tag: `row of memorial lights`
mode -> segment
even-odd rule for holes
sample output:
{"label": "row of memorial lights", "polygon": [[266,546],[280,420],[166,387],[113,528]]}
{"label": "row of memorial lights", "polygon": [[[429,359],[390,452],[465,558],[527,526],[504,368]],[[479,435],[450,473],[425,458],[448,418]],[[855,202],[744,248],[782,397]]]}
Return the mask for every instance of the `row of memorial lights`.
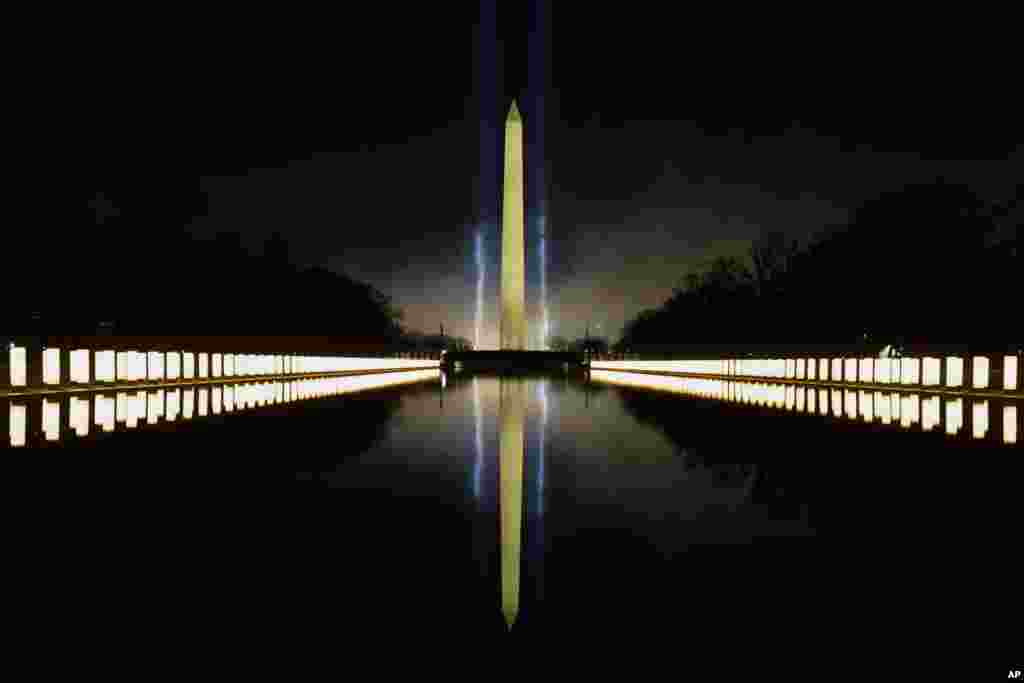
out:
{"label": "row of memorial lights", "polygon": [[[308,357],[304,356],[176,352],[94,351],[80,349],[69,352],[69,379],[74,384],[90,384],[90,354],[95,353],[95,382],[192,379],[301,373],[321,373],[345,371],[434,367],[438,361],[428,359]],[[10,384],[15,387],[27,386],[28,374],[27,351],[22,347],[9,348]],[[62,356],[59,348],[46,348],[42,354],[42,378],[45,385],[61,385],[60,361]]]}
{"label": "row of memorial lights", "polygon": [[[165,390],[129,392],[119,392],[114,398],[99,395],[94,397],[94,423],[105,432],[114,432],[116,422],[124,422],[127,428],[135,428],[142,418],[149,424],[156,424],[160,417],[172,422],[180,415],[185,419],[191,419],[195,413],[200,417],[249,408],[361,391],[423,381],[437,377],[439,371],[435,369],[421,369],[399,374],[365,375],[219,387],[166,390],[166,411],[165,406]],[[79,437],[88,435],[89,427],[88,413],[89,399],[70,396],[69,401],[69,425]],[[10,444],[16,447],[26,445],[27,409],[26,405],[10,404]],[[43,398],[42,404],[42,428],[47,441],[59,440],[60,402]]]}
{"label": "row of memorial lights", "polygon": [[[867,383],[936,386],[941,384],[942,362],[946,362],[946,387],[961,387],[964,383],[964,357],[950,356],[944,359],[936,357],[906,358],[734,359],[676,361],[672,360],[658,361],[642,360],[592,361],[591,368],[609,370],[636,370],[650,372],[668,372],[825,381],[841,381]],[[972,388],[989,388],[991,374],[990,359],[985,356],[974,356],[973,361]],[[1010,391],[1019,389],[1018,360],[1017,356],[1004,356],[1002,389]]]}
{"label": "row of memorial lights", "polygon": [[[609,383],[642,388],[668,391],[701,397],[824,415],[829,414],[829,405],[834,416],[873,422],[877,418],[885,425],[897,423],[907,429],[920,422],[924,431],[929,431],[940,424],[940,396],[922,398],[917,395],[886,394],[880,391],[831,389],[798,386],[685,377],[627,374],[597,368],[594,378]],[[946,398],[946,434],[955,436],[963,426],[963,398]],[[972,403],[973,438],[984,438],[989,426],[989,407],[987,399]],[[1013,445],[1017,440],[1017,406],[1003,406],[1003,442]]]}

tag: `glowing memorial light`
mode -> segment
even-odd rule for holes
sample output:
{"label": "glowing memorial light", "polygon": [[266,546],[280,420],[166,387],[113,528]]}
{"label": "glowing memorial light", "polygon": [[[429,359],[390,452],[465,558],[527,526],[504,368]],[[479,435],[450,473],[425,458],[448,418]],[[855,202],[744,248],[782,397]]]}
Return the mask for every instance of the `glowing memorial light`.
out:
{"label": "glowing memorial light", "polygon": [[874,403],[878,414],[883,425],[889,425],[891,422],[891,401],[881,392],[876,392]]}
{"label": "glowing memorial light", "polygon": [[939,424],[941,413],[940,398],[937,396],[932,396],[923,399],[921,403],[922,417],[922,427],[923,431],[929,431]]}
{"label": "glowing memorial light", "polygon": [[183,370],[182,374],[184,379],[191,379],[195,378],[195,354],[190,352],[185,352],[183,355]]}
{"label": "glowing memorial light", "polygon": [[875,361],[875,382],[877,383],[886,384],[891,382],[892,374],[893,359],[887,358],[882,358]]}
{"label": "glowing memorial light", "polygon": [[1003,439],[1004,443],[1011,444],[1017,443],[1017,406],[1005,406],[1003,409]]}
{"label": "glowing memorial light", "polygon": [[973,359],[973,388],[987,388],[989,385],[989,358],[981,356],[975,356]]}
{"label": "glowing memorial light", "polygon": [[148,360],[146,380],[159,380],[164,378],[164,354],[160,352],[149,352],[147,356]]}
{"label": "glowing memorial light", "polygon": [[148,393],[147,424],[156,424],[159,417],[163,415],[163,390],[159,390]]}
{"label": "glowing memorial light", "polygon": [[69,425],[78,437],[84,437],[88,435],[89,431],[89,405],[88,401],[72,396],[69,402]]}
{"label": "glowing memorial light", "polygon": [[225,354],[223,358],[223,370],[224,376],[230,377],[235,375],[236,365],[235,354]]}
{"label": "glowing memorial light", "polygon": [[101,427],[102,431],[107,432],[112,432],[115,428],[115,398],[98,395],[95,397],[94,408],[95,416],[94,420],[96,425]]}
{"label": "glowing memorial light", "polygon": [[1004,390],[1010,391],[1018,389],[1018,362],[1016,356],[1004,356],[1004,376],[1003,386]]}
{"label": "glowing memorial light", "polygon": [[806,395],[805,394],[805,387],[802,386],[797,388],[796,393],[796,410],[799,412],[804,412],[805,410]]}
{"label": "glowing memorial light", "polygon": [[180,389],[173,389],[167,391],[167,398],[166,419],[169,421],[174,421],[177,419],[180,409]]}
{"label": "glowing memorial light", "polygon": [[59,402],[43,399],[42,410],[43,431],[47,441],[58,441],[60,434],[60,407]]}
{"label": "glowing memorial light", "polygon": [[84,384],[89,382],[90,376],[89,357],[90,353],[89,350],[82,349],[69,352],[69,357],[70,365],[69,370],[69,374],[71,382]]}
{"label": "glowing memorial light", "polygon": [[183,391],[182,408],[182,418],[187,420],[193,417],[195,406],[195,389],[186,389]]}
{"label": "glowing memorial light", "polygon": [[987,400],[973,401],[972,409],[973,437],[976,439],[984,438],[987,433],[989,424],[989,409]]}
{"label": "glowing memorial light", "polygon": [[27,409],[25,405],[11,403],[9,407],[9,432],[10,442],[12,447],[20,447],[26,445],[27,417]]}
{"label": "glowing memorial light", "polygon": [[964,362],[962,358],[958,357],[946,357],[947,380],[946,385],[949,387],[959,387],[963,385],[963,368]]}
{"label": "glowing memorial light", "polygon": [[822,415],[828,415],[828,389],[818,389],[818,399],[819,413]]}
{"label": "glowing memorial light", "polygon": [[874,418],[873,393],[861,389],[859,393],[860,417],[867,422],[872,422]]}
{"label": "glowing memorial light", "polygon": [[949,435],[955,435],[959,432],[963,425],[963,399],[957,398],[955,399],[948,399],[946,402],[946,433]]}
{"label": "glowing memorial light", "polygon": [[136,428],[140,419],[144,419],[146,415],[147,396],[145,391],[137,391],[133,397],[130,397],[126,406],[128,411],[126,425],[129,428]]}
{"label": "glowing memorial light", "polygon": [[834,389],[831,394],[832,415],[836,417],[841,417],[843,413],[843,401],[842,390]]}
{"label": "glowing memorial light", "polygon": [[904,427],[909,427],[919,422],[920,401],[918,395],[901,396],[901,425]]}
{"label": "glowing memorial light", "polygon": [[863,383],[870,383],[873,381],[874,371],[874,359],[870,358],[861,358],[859,361],[859,381]]}
{"label": "glowing memorial light", "polygon": [[213,387],[211,391],[211,404],[212,414],[220,414],[222,410],[222,387]]}
{"label": "glowing memorial light", "polygon": [[234,386],[225,386],[223,389],[222,400],[224,412],[233,412],[234,410],[235,397]]}
{"label": "glowing memorial light", "polygon": [[806,379],[806,368],[807,364],[806,359],[796,359],[796,375],[797,379]]}
{"label": "glowing memorial light", "polygon": [[916,358],[901,358],[901,382],[905,385],[915,385],[919,383],[920,379],[920,359]]}
{"label": "glowing memorial light", "polygon": [[842,359],[838,358],[833,358],[831,364],[831,376],[833,381],[842,381],[843,377],[843,370]]}
{"label": "glowing memorial light", "polygon": [[845,416],[852,419],[857,419],[857,393],[853,390],[845,390]]}
{"label": "glowing memorial light", "polygon": [[816,399],[817,393],[813,388],[807,389],[807,413],[816,413]]}
{"label": "glowing memorial light", "polygon": [[43,383],[49,385],[55,385],[60,383],[60,351],[56,348],[48,348],[43,350]]}
{"label": "glowing memorial light", "polygon": [[209,392],[208,388],[202,388],[198,390],[197,407],[197,412],[199,416],[205,416],[208,414]]}
{"label": "glowing memorial light", "polygon": [[223,355],[218,353],[212,355],[212,370],[211,377],[216,378],[221,377],[222,373]]}
{"label": "glowing memorial light", "polygon": [[941,358],[926,357],[922,359],[922,384],[925,386],[935,386],[940,384]]}
{"label": "glowing memorial light", "polygon": [[112,350],[106,350],[95,352],[95,380],[98,382],[115,382],[115,352]]}
{"label": "glowing memorial light", "polygon": [[845,361],[844,373],[843,377],[845,382],[855,382],[857,379],[857,358],[847,358]]}
{"label": "glowing memorial light", "polygon": [[168,352],[166,356],[166,378],[170,380],[175,380],[180,378],[181,374],[181,353],[176,351],[174,352]]}
{"label": "glowing memorial light", "polygon": [[12,347],[9,351],[10,384],[15,387],[26,386],[27,382],[27,350],[23,347]]}
{"label": "glowing memorial light", "polygon": [[115,420],[118,422],[125,422],[127,414],[127,394],[124,392],[120,392],[116,394],[115,405]]}
{"label": "glowing memorial light", "polygon": [[830,376],[829,373],[829,362],[827,358],[823,358],[818,360],[819,378],[822,381],[828,381]]}

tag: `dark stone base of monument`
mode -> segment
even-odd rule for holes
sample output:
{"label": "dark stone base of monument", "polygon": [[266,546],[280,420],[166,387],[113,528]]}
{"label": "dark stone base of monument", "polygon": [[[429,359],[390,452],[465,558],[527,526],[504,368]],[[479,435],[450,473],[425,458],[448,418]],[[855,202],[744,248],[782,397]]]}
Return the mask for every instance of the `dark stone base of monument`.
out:
{"label": "dark stone base of monument", "polygon": [[572,352],[523,351],[473,351],[445,353],[441,366],[447,370],[454,369],[498,371],[505,373],[512,373],[520,371],[545,370],[581,371],[587,369],[587,360],[584,353]]}

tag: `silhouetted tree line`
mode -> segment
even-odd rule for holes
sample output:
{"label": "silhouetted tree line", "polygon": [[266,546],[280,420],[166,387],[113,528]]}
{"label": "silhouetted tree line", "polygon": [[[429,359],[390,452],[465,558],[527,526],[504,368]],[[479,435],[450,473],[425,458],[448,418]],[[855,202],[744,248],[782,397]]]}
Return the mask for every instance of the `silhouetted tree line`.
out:
{"label": "silhouetted tree line", "polygon": [[611,349],[608,338],[590,335],[585,335],[575,339],[571,339],[561,336],[556,335],[549,338],[548,343],[549,350],[556,351],[587,352],[594,354],[601,354],[606,353]]}
{"label": "silhouetted tree line", "polygon": [[1023,342],[1020,297],[1022,265],[1020,185],[1017,200],[999,204],[983,203],[965,186],[942,183],[912,186],[867,202],[854,212],[849,224],[804,245],[775,233],[764,233],[750,248],[746,259],[719,256],[701,272],[689,273],[663,306],[642,312],[626,324],[615,351],[654,352],[686,348],[691,352],[720,353],[724,345],[752,351],[768,345],[811,352],[836,345],[855,345],[875,350],[891,343],[907,347],[963,344],[996,350]]}
{"label": "silhouetted tree line", "polygon": [[[116,221],[112,228],[63,242],[63,237],[54,238],[57,249],[33,268],[24,268],[22,294],[8,299],[3,336],[41,338],[50,345],[90,345],[106,334],[104,345],[129,348],[134,346],[252,351],[388,351],[420,349],[416,341],[408,339],[400,323],[402,315],[389,298],[373,286],[322,267],[298,268],[290,260],[288,244],[280,234],[272,235],[259,256],[247,252],[238,233],[224,231],[211,240],[197,240],[184,231],[154,229],[152,238],[130,233]],[[46,247],[40,240],[35,246],[38,253]]]}

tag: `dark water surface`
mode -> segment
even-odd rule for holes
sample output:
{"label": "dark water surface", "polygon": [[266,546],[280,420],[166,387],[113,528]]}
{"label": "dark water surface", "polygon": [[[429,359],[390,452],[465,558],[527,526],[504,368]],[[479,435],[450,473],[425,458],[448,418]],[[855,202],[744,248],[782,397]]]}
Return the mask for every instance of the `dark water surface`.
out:
{"label": "dark water surface", "polygon": [[[328,648],[348,634],[402,640],[438,636],[457,638],[668,635],[682,645],[691,637],[782,639],[800,648],[867,637],[882,648],[906,629],[941,629],[952,611],[1011,604],[1020,598],[1018,565],[1009,557],[1020,542],[1020,450],[994,440],[818,414],[712,401],[560,375],[508,377],[458,373],[440,380],[435,372],[421,383],[177,420],[73,435],[66,424],[54,446],[36,440],[5,452],[17,515],[11,536],[37,607],[26,614],[26,627],[95,634],[96,629],[142,650],[153,645],[146,633],[184,620],[199,640],[253,630]],[[996,639],[1010,635],[990,622],[974,622]]]}

